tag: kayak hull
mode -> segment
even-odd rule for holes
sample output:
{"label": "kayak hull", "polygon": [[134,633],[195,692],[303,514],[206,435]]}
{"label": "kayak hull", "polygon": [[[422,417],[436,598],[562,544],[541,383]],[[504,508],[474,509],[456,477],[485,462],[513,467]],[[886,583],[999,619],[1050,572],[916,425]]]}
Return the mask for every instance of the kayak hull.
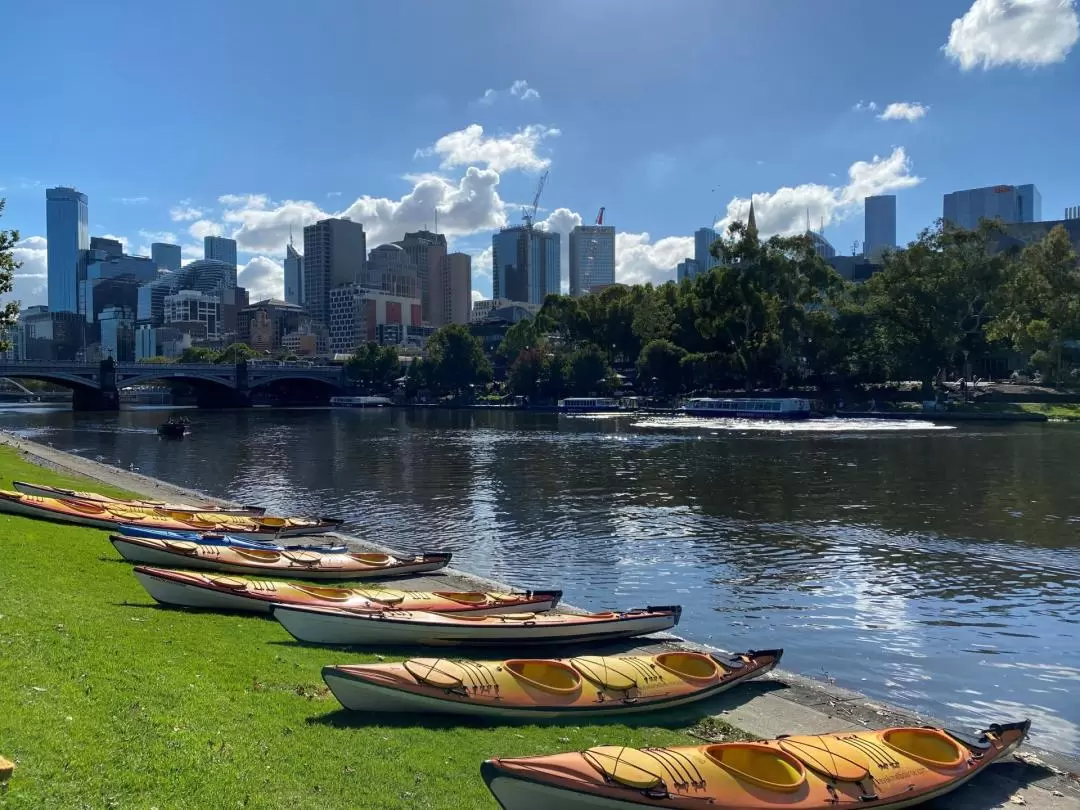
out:
{"label": "kayak hull", "polygon": [[568,617],[540,617],[531,621],[510,621],[496,615],[489,624],[472,624],[462,619],[454,622],[451,617],[415,612],[399,615],[392,611],[376,614],[359,614],[343,611],[274,604],[272,614],[293,637],[302,642],[336,646],[401,645],[471,646],[478,645],[559,644],[598,642],[639,636],[671,629],[678,623],[679,609],[656,609],[652,612],[613,614],[601,620],[556,623]]}
{"label": "kayak hull", "polygon": [[[498,689],[440,688],[420,683],[406,689],[379,674],[388,667],[400,670],[402,665],[375,665],[353,668],[326,665],[322,672],[324,681],[344,708],[355,711],[372,712],[435,713],[491,719],[536,721],[544,719],[590,717],[631,714],[672,709],[709,698],[772,670],[781,658],[782,650],[759,653],[750,652],[731,660],[740,668],[730,670],[729,676],[708,685],[690,686],[691,691],[685,691],[687,684],[676,679],[666,687],[666,694],[649,695],[647,690],[631,700],[621,700],[621,695],[595,683],[582,680],[580,693],[561,696],[519,685],[506,675],[506,662],[467,662],[470,672],[476,674],[478,664],[495,671],[494,677],[480,676],[489,681],[506,680]],[[630,659],[649,661],[650,655],[606,658],[616,667]],[[559,660],[559,664],[573,666],[575,659]],[[718,664],[725,662],[708,656]]]}
{"label": "kayak hull", "polygon": [[[216,587],[210,582],[199,582],[200,576],[188,576],[187,572],[158,569],[137,565],[133,573],[154,600],[160,603],[175,606],[223,611],[254,613],[269,615],[275,601],[284,599],[296,590],[290,583],[263,579],[255,580],[261,590]],[[494,615],[524,610],[544,611],[553,609],[562,595],[559,591],[516,593],[520,600],[504,604],[496,604],[480,607],[454,606],[455,612],[471,615]],[[368,600],[356,599],[359,603],[372,610],[390,609]],[[301,599],[306,594],[296,593]]]}
{"label": "kayak hull", "polygon": [[196,504],[175,504],[160,500],[134,498],[130,499],[116,498],[95,493],[84,492],[13,480],[13,489],[28,495],[65,500],[76,500],[99,499],[104,503],[112,503],[120,505],[142,505],[181,511],[189,510],[193,511],[200,510],[226,514],[259,516],[265,514],[265,508],[251,505],[233,506],[222,504],[214,504],[201,506]]}

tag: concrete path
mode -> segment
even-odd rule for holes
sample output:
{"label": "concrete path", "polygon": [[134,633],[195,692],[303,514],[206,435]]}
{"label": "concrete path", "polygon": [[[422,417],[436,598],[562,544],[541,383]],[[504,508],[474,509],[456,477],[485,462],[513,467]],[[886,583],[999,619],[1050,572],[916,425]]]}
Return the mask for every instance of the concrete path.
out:
{"label": "concrete path", "polygon": [[[854,692],[782,670],[717,697],[708,707],[718,718],[762,739],[784,734],[811,734],[902,725],[941,725],[940,721],[871,700]],[[1011,810],[1022,805],[1037,810],[1080,810],[1080,760],[1025,745],[1014,761],[1000,763],[954,793],[923,806],[935,810]],[[106,465],[0,432],[0,442],[19,450],[28,461],[70,475],[78,475],[150,497],[208,501],[218,499],[130,471]],[[512,590],[510,586],[450,568],[441,574],[393,579],[393,585],[404,590]],[[691,645],[675,635],[663,634],[632,642],[624,642],[610,651],[644,652]],[[342,538],[361,548],[381,548],[352,537]],[[575,611],[572,606],[562,605],[559,610]]]}

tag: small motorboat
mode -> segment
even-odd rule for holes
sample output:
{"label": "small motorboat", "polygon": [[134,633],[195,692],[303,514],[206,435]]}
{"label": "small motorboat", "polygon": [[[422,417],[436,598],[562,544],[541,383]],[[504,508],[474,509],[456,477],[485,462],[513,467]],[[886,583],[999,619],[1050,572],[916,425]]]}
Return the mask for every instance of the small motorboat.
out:
{"label": "small motorboat", "polygon": [[636,749],[619,746],[601,746],[578,752],[541,756],[487,760],[481,766],[481,776],[504,810],[604,810],[726,808],[745,810],[831,810],[842,807],[905,809],[949,793],[1016,749],[1027,735],[1031,721],[993,725],[976,736],[930,727],[906,727],[806,736],[788,736],[762,742],[738,742],[682,747]]}
{"label": "small motorboat", "polygon": [[269,614],[274,603],[281,603],[335,607],[361,611],[414,610],[473,615],[488,615],[525,610],[544,611],[554,608],[561,597],[561,591],[493,592],[431,592],[392,590],[375,585],[355,588],[318,586],[272,579],[246,578],[231,575],[175,570],[139,565],[134,568],[135,576],[154,599],[161,603],[181,606]]}
{"label": "small motorboat", "polygon": [[157,429],[158,434],[165,438],[179,439],[190,433],[190,424],[186,417],[170,417],[166,422],[159,425]]}
{"label": "small motorboat", "polygon": [[142,507],[156,509],[191,511],[206,511],[230,514],[253,515],[263,515],[266,510],[262,507],[246,505],[237,507],[224,504],[215,504],[203,505],[165,502],[153,499],[133,498],[120,498],[89,491],[80,491],[21,481],[13,481],[14,489],[24,494],[56,499],[90,501],[107,504]]}
{"label": "small motorboat", "polygon": [[323,680],[346,709],[369,712],[441,713],[518,720],[589,717],[667,709],[708,698],[772,670],[782,657],[782,650],[754,651],[728,656],[685,650],[674,650],[654,655],[589,656],[565,659],[515,659],[499,661],[411,659],[404,662],[323,667]]}
{"label": "small motorboat", "polygon": [[279,604],[273,605],[272,614],[296,640],[317,644],[362,646],[390,644],[453,645],[563,644],[604,641],[639,636],[671,629],[678,623],[682,607],[650,607],[622,612],[608,612],[592,614],[551,614],[519,613],[490,616],[463,616],[414,611],[357,612],[335,608]]}
{"label": "small motorboat", "polygon": [[217,545],[192,542],[112,535],[110,539],[114,547],[129,562],[148,565],[186,569],[212,570],[221,572],[259,576],[269,575],[314,580],[375,578],[436,571],[448,565],[452,555],[448,552],[433,552],[407,557],[399,557],[377,552],[322,553],[314,550],[278,550]]}

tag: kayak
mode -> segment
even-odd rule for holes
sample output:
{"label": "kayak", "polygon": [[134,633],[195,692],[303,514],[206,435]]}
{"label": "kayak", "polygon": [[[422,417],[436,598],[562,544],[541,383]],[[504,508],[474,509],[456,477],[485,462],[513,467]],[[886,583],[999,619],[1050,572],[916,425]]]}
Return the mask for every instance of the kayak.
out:
{"label": "kayak", "polygon": [[629,810],[642,807],[676,810],[835,810],[839,807],[906,809],[952,791],[1019,746],[1027,735],[1031,721],[994,725],[974,737],[938,728],[903,727],[861,732],[838,732],[824,735],[783,737],[763,742],[739,742],[683,747],[638,749],[605,745],[579,752],[533,757],[488,760],[481,765],[481,775],[504,810]]}
{"label": "kayak", "polygon": [[0,512],[80,525],[114,530],[125,524],[135,525],[139,527],[175,531],[195,531],[237,535],[247,538],[273,538],[332,531],[340,525],[340,521],[329,519],[289,518],[159,509],[158,508],[72,499],[56,499],[10,491],[0,490]]}
{"label": "kayak", "polygon": [[670,629],[678,623],[682,607],[652,607],[624,612],[609,612],[593,614],[550,614],[520,613],[483,617],[471,617],[413,611],[386,611],[379,613],[358,613],[335,608],[274,604],[272,614],[298,641],[331,645],[375,645],[382,644],[461,645],[595,642],[637,636]]}
{"label": "kayak", "polygon": [[378,552],[354,552],[325,554],[310,550],[285,550],[257,549],[148,538],[138,538],[113,535],[109,538],[117,551],[128,561],[147,565],[209,570],[240,574],[281,576],[315,580],[371,578],[431,572],[449,565],[451,552],[435,552],[402,558]]}
{"label": "kayak", "polygon": [[321,671],[326,684],[344,708],[357,711],[429,713],[433,712],[505,719],[535,719],[581,717],[632,713],[670,708],[707,698],[774,669],[783,650],[753,651],[726,657],[679,649],[655,655],[589,656],[565,659],[516,659],[501,661],[411,659],[402,663],[361,665],[327,666]]}
{"label": "kayak", "polygon": [[155,600],[162,603],[190,607],[242,611],[269,614],[274,603],[325,606],[364,611],[409,610],[486,615],[524,610],[541,611],[551,610],[561,598],[561,591],[533,591],[512,593],[456,592],[430,592],[391,590],[379,587],[347,588],[308,585],[270,579],[249,579],[227,575],[165,569],[140,565],[134,568],[135,576]]}
{"label": "kayak", "polygon": [[111,504],[147,507],[151,508],[192,511],[209,511],[222,513],[248,515],[261,515],[265,513],[265,508],[247,505],[237,507],[224,504],[198,505],[194,504],[172,503],[152,499],[130,498],[118,498],[94,492],[74,490],[13,480],[14,489],[24,494],[63,500],[71,499]]}
{"label": "kayak", "polygon": [[193,531],[175,531],[152,529],[129,525],[121,525],[118,531],[121,536],[150,538],[177,541],[187,541],[205,544],[231,546],[282,551],[310,550],[326,553],[346,553],[351,549],[344,543],[328,544],[306,544],[286,545],[274,543],[268,539],[256,540],[233,535],[208,533]]}

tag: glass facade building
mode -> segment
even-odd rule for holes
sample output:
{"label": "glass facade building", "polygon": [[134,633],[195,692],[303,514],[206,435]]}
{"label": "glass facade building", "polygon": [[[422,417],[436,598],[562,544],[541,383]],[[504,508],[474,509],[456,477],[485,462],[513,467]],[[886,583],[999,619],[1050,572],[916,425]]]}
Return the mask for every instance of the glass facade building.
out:
{"label": "glass facade building", "polygon": [[172,244],[156,242],[151,244],[151,258],[160,270],[178,271],[181,266],[181,246]]}
{"label": "glass facade building", "polygon": [[493,235],[493,298],[541,305],[548,294],[557,294],[561,292],[561,260],[560,256],[561,240],[560,234],[521,226],[514,226],[504,229]]}
{"label": "glass facade building", "polygon": [[892,195],[866,196],[864,203],[864,232],[863,255],[867,257],[879,257],[882,251],[896,247],[896,196]]}
{"label": "glass facade building", "polygon": [[1003,185],[958,191],[944,195],[943,208],[943,219],[955,227],[973,230],[978,227],[980,219],[1001,219],[1005,224],[1016,223],[1037,222],[1042,220],[1041,195],[1033,184],[1017,185]]}
{"label": "glass facade building", "polygon": [[571,296],[585,295],[594,286],[615,284],[615,226],[590,225],[573,227],[569,237],[569,291]]}
{"label": "glass facade building", "polygon": [[704,273],[720,265],[721,261],[710,253],[710,248],[715,241],[721,237],[714,228],[705,227],[697,230],[694,236],[695,243],[694,258],[698,268],[698,273]]}
{"label": "glass facade building", "polygon": [[78,311],[79,282],[85,278],[85,251],[89,250],[90,242],[88,227],[88,203],[86,195],[68,187],[57,187],[46,190],[47,238],[47,294],[49,310],[53,313]]}

